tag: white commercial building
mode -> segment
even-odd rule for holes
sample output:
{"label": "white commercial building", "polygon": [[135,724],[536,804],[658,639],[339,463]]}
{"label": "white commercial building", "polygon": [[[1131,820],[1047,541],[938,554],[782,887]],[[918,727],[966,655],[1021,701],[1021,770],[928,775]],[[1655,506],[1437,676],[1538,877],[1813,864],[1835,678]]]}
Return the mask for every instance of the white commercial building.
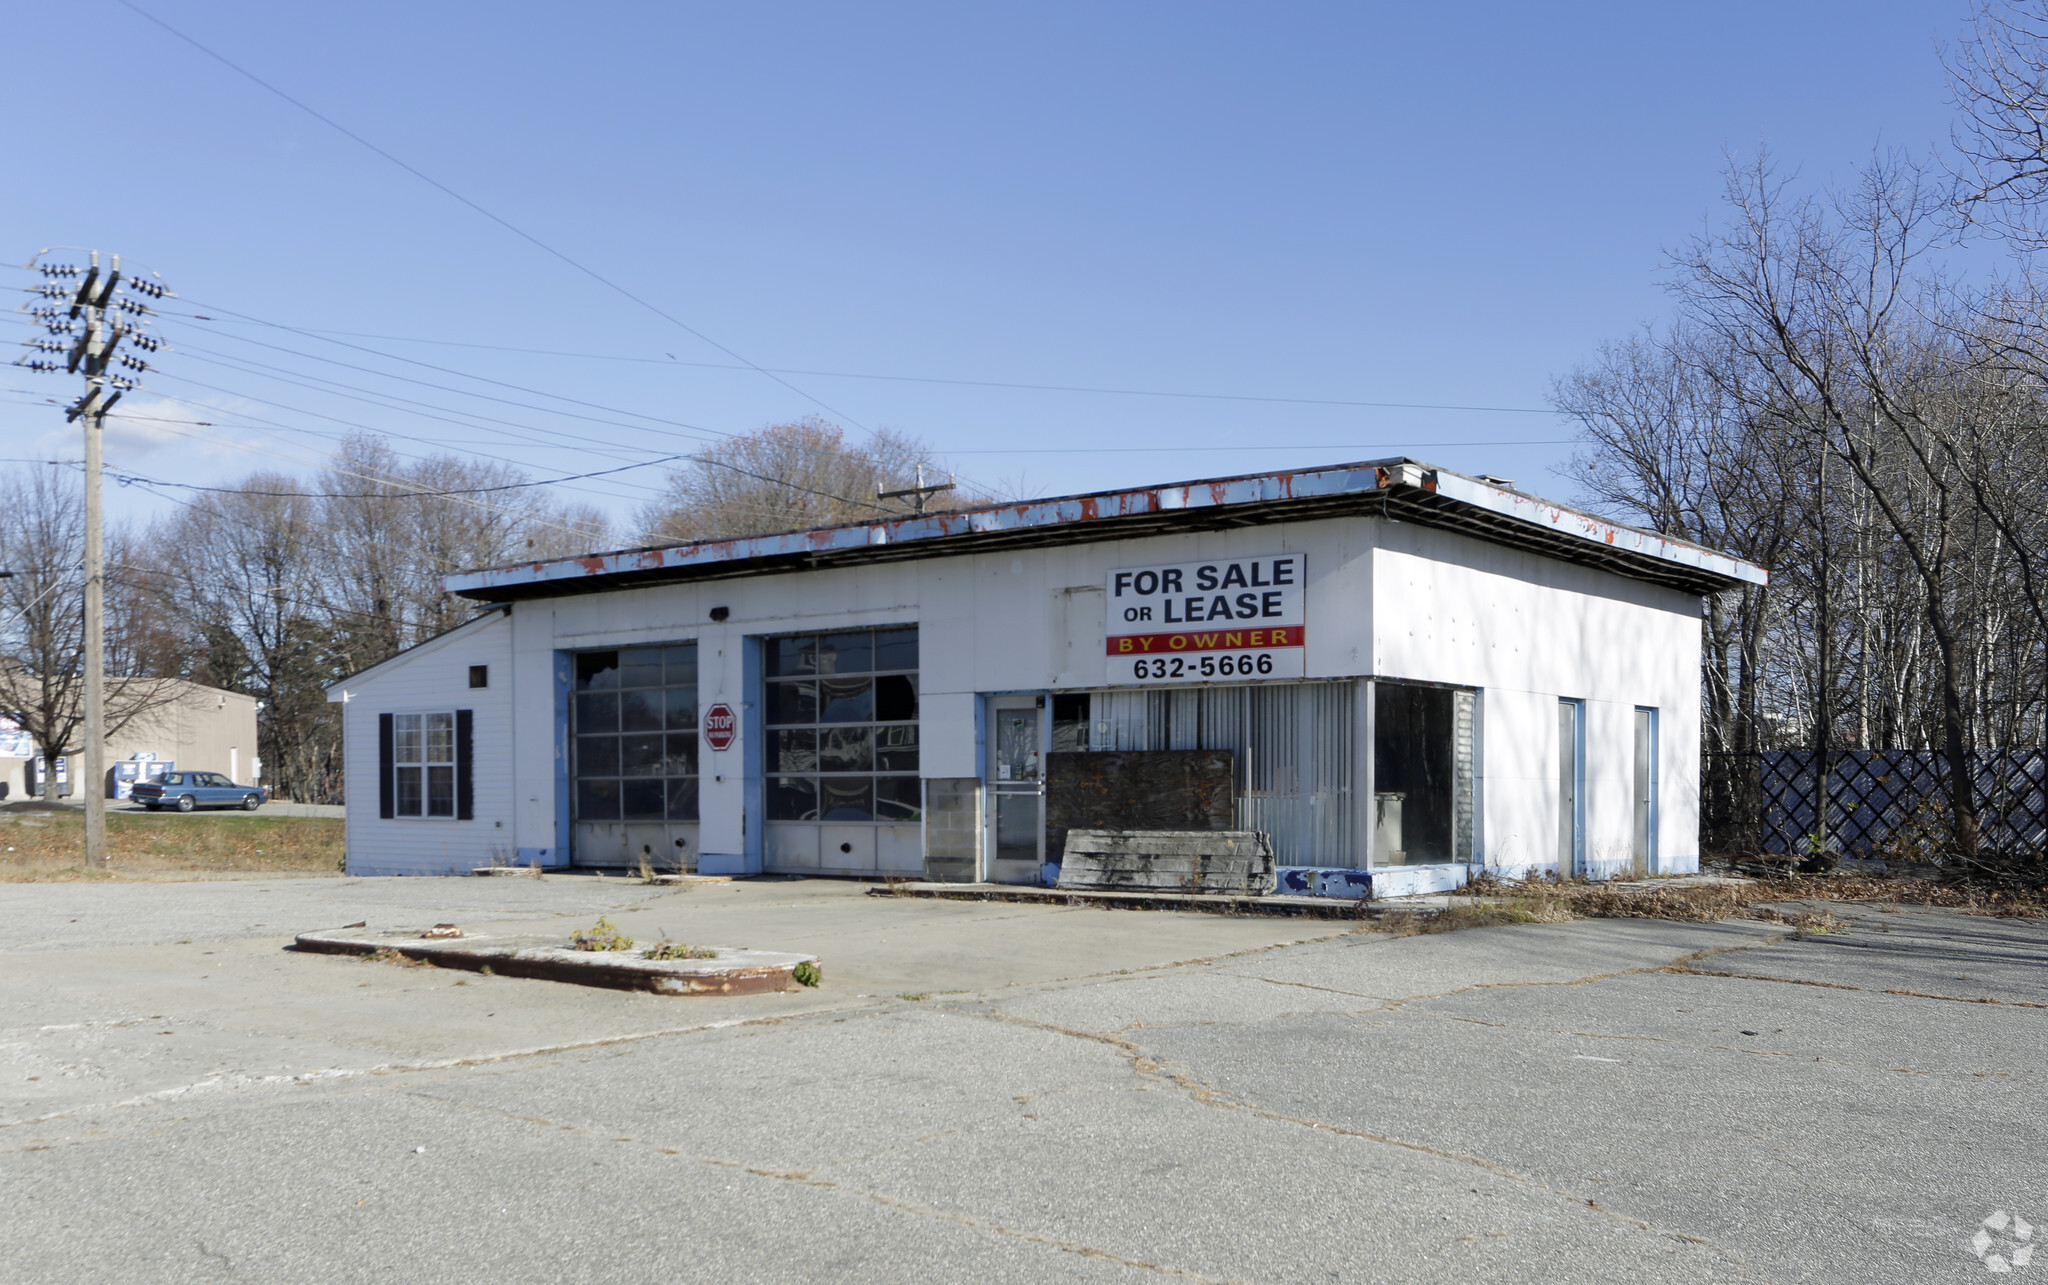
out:
{"label": "white commercial building", "polygon": [[[447,590],[494,607],[474,621],[333,686],[329,698],[346,704],[349,872],[447,874],[492,864],[658,868],[1036,882],[1060,859],[1061,823],[1190,829],[1183,798],[1144,783],[1206,773],[1225,801],[1211,822],[1270,835],[1284,891],[1383,895],[1455,886],[1475,870],[1678,873],[1697,868],[1701,597],[1766,575],[1741,560],[1550,504],[1496,483],[1398,460],[884,519],[853,526],[503,567],[449,577]],[[1143,792],[1130,817],[1102,816],[1122,773]]]}

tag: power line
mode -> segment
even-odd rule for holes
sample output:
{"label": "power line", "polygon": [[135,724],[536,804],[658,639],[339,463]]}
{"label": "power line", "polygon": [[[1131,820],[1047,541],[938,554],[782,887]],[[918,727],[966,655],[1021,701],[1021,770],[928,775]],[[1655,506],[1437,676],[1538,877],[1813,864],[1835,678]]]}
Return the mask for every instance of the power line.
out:
{"label": "power line", "polygon": [[[1256,450],[1269,451],[1287,450],[1306,451],[1348,451],[1413,447],[1423,448],[1434,447],[1466,448],[1479,447],[1507,447],[1570,444],[1577,439],[1515,439],[1451,442],[1423,439],[1401,442],[1326,444],[1269,445],[1261,444],[1151,447],[1003,448],[973,448],[941,449],[941,455],[974,454],[978,455],[1075,454],[1145,453],[1179,453]],[[539,426],[519,424],[514,422],[414,401],[389,394],[375,393],[370,390],[313,375],[304,378],[315,380],[322,384],[331,385],[331,389],[312,389],[316,391],[332,391],[332,388],[349,389],[374,397],[382,397],[416,406],[428,407],[497,424],[528,429],[581,442],[594,440],[584,436]],[[212,357],[213,361],[248,374],[262,375],[266,372],[276,372],[282,369],[241,358]],[[575,415],[571,418],[587,419],[617,427],[646,432],[659,431],[640,426],[600,420],[588,416]],[[543,413],[567,414],[545,408],[498,398],[492,399]],[[424,381],[406,380],[461,395],[470,395],[465,390],[449,388]],[[208,360],[208,350],[186,345],[183,351],[200,354],[202,360]],[[311,387],[288,378],[284,381],[294,383],[301,387]],[[380,402],[373,402],[387,409],[399,409]],[[346,363],[334,363],[348,366],[352,369],[366,369]],[[860,503],[845,497],[835,497],[849,502]],[[329,360],[313,356],[313,360]],[[384,373],[370,370],[373,375]],[[293,350],[277,349],[288,353]],[[286,375],[298,372],[282,372]],[[337,393],[344,397],[348,393]],[[352,400],[365,400],[359,397]],[[718,430],[700,430],[711,432]],[[292,353],[303,356],[311,355]]]}
{"label": "power line", "polygon": [[[649,463],[655,463],[686,459],[701,465],[724,469],[760,481],[766,482],[810,495],[876,510],[881,513],[893,515],[902,511],[870,501],[853,497],[844,496],[803,486],[790,480],[757,473],[728,462],[702,456],[693,456],[671,455],[661,459],[641,462],[625,467],[639,467]],[[412,484],[377,477],[370,475],[352,473],[330,462],[310,461],[313,467],[325,468],[351,476],[359,477],[365,480],[388,485],[409,486]],[[335,422],[359,428],[367,432],[375,433],[379,431],[362,425],[355,425],[351,422],[313,412],[291,407],[278,407],[296,413],[313,415],[317,418],[333,419]],[[184,382],[193,383],[200,387],[207,388],[228,396],[242,397],[247,396],[233,390],[223,389],[181,376],[177,376]],[[583,534],[573,529],[539,519],[527,519],[568,531],[572,534]],[[202,434],[184,434],[191,436],[207,437],[211,440],[222,441],[233,445],[231,439],[224,439]],[[297,429],[287,425],[274,425],[287,431],[302,432],[313,432],[315,430]],[[273,421],[265,421],[259,417],[242,415],[242,418],[251,419],[259,423],[276,423]],[[239,491],[239,488],[216,488],[225,491]],[[485,456],[475,452],[470,452],[482,458],[490,459],[495,457]],[[470,502],[482,507],[493,507],[479,502]],[[160,420],[157,422],[172,423],[180,421]],[[196,424],[205,423],[201,421],[190,421]],[[265,401],[265,405],[277,405]],[[136,416],[131,418],[152,418]],[[499,462],[512,463],[501,459]],[[644,448],[627,448],[639,450]],[[514,514],[513,516],[526,516]]]}
{"label": "power line", "polygon": [[[906,375],[799,368],[767,368],[777,373],[823,377],[1030,391],[1295,405],[1553,415],[1560,413],[1551,408],[1386,401],[1215,393]],[[741,365],[558,350],[334,330],[305,329],[294,332],[321,337],[339,336],[577,359],[720,370],[750,370],[755,368]],[[253,318],[246,318],[254,324],[276,325]]]}
{"label": "power line", "polygon": [[[486,511],[495,512],[512,519],[555,528],[580,539],[588,537],[589,532],[527,513],[504,508],[485,501],[454,495],[455,502]],[[380,485],[407,487],[413,485],[402,480],[355,472],[340,465],[331,458],[325,461],[304,461],[314,467]],[[212,435],[186,432],[180,435],[199,437],[224,442],[230,445],[245,445],[228,439],[217,438]],[[292,430],[287,426],[278,426],[291,431],[311,431],[307,430]],[[232,397],[240,395],[229,392]]]}
{"label": "power line", "polygon": [[389,491],[351,493],[296,491],[265,491],[242,487],[218,487],[167,481],[110,469],[112,475],[125,482],[205,492],[276,498],[339,499],[428,498],[486,494],[553,485],[564,482],[588,479],[688,458],[682,455],[672,455],[659,459],[565,477],[503,484],[495,486],[433,490],[406,489],[396,495]]}
{"label": "power line", "polygon": [[266,81],[128,0],[118,0],[122,5],[240,75],[527,242],[712,347],[840,418],[866,431],[865,426],[805,390],[756,363],[546,243]]}
{"label": "power line", "polygon": [[[392,411],[473,429],[493,425],[561,438],[568,444],[615,454],[621,450],[655,453],[648,448],[611,443],[583,435],[440,406],[370,390],[313,375],[303,375],[258,363],[198,354],[198,360],[240,373],[267,379]],[[379,430],[318,412],[257,399],[284,409],[375,432]],[[517,439],[549,449],[559,449],[561,444],[543,442],[531,437]],[[185,382],[225,393],[223,389],[185,377]]]}
{"label": "power line", "polygon": [[[680,421],[670,420],[553,393],[410,358],[334,339],[318,331],[286,325],[224,308],[215,308],[215,310],[249,323],[273,328],[334,344],[341,347],[447,374],[459,378],[472,380],[586,407],[646,420],[653,424],[683,428],[709,436],[733,439],[737,434]],[[487,394],[478,394],[466,389],[451,388],[445,385],[416,379],[313,354],[305,353],[226,332],[213,332],[227,338],[292,355],[325,362],[369,374],[395,379],[465,396],[477,396],[545,414],[554,414],[641,432],[655,432],[660,431],[640,425],[626,424],[534,405],[510,399],[492,397]],[[353,388],[359,392],[370,392],[356,386],[309,375],[307,377],[342,388]],[[214,321],[213,316],[194,313],[179,313],[174,315],[186,316],[199,321]],[[247,358],[235,358],[259,369],[277,369]],[[460,414],[469,414],[476,418],[498,423],[511,423],[486,416],[477,416],[470,412],[450,412]],[[848,503],[861,504],[866,502],[845,497],[830,496]],[[381,393],[375,395],[390,397],[395,401],[410,402],[410,399],[399,398],[394,395]],[[549,432],[564,436],[559,430],[536,429],[535,431]],[[732,467],[716,461],[699,461],[715,464],[721,467]],[[425,406],[429,403],[411,402],[410,404]],[[223,355],[215,354],[215,360],[221,360]],[[215,307],[201,303],[196,306]],[[198,349],[202,354],[210,350]]]}
{"label": "power line", "polygon": [[[618,449],[618,443],[599,443],[585,435],[581,435],[535,425],[528,425],[464,411],[458,411],[386,393],[382,393],[303,372],[287,371],[245,358],[230,358],[223,355],[205,356],[206,350],[197,350],[201,355],[200,359],[238,370],[242,373],[278,379],[314,391],[322,391],[356,400],[363,400],[387,410],[398,410],[402,413],[423,414],[425,418],[441,419],[445,422],[456,423],[460,421],[446,420],[444,415],[426,414],[420,411],[406,411],[378,399],[383,399],[469,417],[475,419],[544,434],[582,444],[594,444],[608,450]],[[453,388],[369,368],[303,353],[243,338],[242,342],[251,342],[270,349],[315,360],[325,361],[369,374],[399,379],[405,382],[419,384],[464,396],[483,396],[488,400],[497,401],[546,414],[556,414],[578,419],[583,419],[640,432],[658,433],[662,430],[631,424],[621,424],[614,421],[597,420],[593,417],[529,404]],[[840,495],[803,486],[787,479],[759,474],[722,460],[703,455],[683,456],[672,456],[662,457],[667,460],[686,458],[699,465],[724,469],[758,480],[763,481],[807,494],[877,511],[886,514],[892,514],[899,511],[865,499]],[[695,431],[731,438],[733,435],[680,422],[659,420],[650,416],[640,416],[637,412],[615,411],[620,413],[653,420],[658,423],[673,424],[690,428]],[[442,367],[431,367],[464,378],[474,378],[504,386],[518,388],[522,391],[538,391],[524,389],[519,386],[506,384]],[[346,424],[350,422],[299,408],[283,407],[285,409],[322,418],[334,419],[334,422]],[[180,376],[187,382],[232,396],[241,395],[222,389]],[[289,377],[296,374],[329,387],[318,388]],[[611,410],[616,408],[602,407],[594,403],[581,402],[580,404]],[[646,447],[623,447],[628,450],[645,451]],[[337,389],[348,389],[361,396],[351,396],[351,392],[336,392]],[[390,355],[378,353],[374,350],[360,349],[378,355]],[[184,351],[190,352],[194,351],[190,345],[186,345]],[[279,325],[280,329],[292,330],[293,328]],[[537,394],[544,396],[557,396],[543,392]],[[277,325],[277,323],[260,322],[260,324]],[[342,345],[348,347],[358,347],[354,345]],[[265,375],[265,371],[276,372]],[[365,431],[377,431],[366,428]],[[250,318],[253,322],[259,319]],[[427,363],[413,363],[423,365]]]}
{"label": "power line", "polygon": [[[151,422],[167,425],[185,424],[195,427],[213,427],[218,424],[229,427],[243,427],[265,436],[273,436],[263,429],[249,425],[228,424],[217,420],[182,420],[156,416],[139,415],[123,412],[112,416],[112,418]],[[791,487],[806,493],[856,504],[865,503],[828,493],[815,491],[790,483],[733,466],[711,461],[712,463],[757,479]],[[283,431],[307,434],[332,440],[340,440],[338,435],[322,433],[318,430],[301,428],[282,424],[256,416],[240,415],[241,418],[253,420],[257,425],[268,425]],[[178,435],[233,446],[246,445],[233,439],[213,434],[184,432],[174,428],[166,429]],[[296,461],[310,468],[317,469],[327,469],[333,467],[331,457],[325,459],[311,456],[299,456]],[[409,483],[390,481],[385,484],[409,488],[394,498],[403,498],[414,495],[431,495],[440,493],[420,490]],[[420,442],[431,445],[435,443],[430,439],[423,439],[404,434],[389,433],[388,430],[376,430],[364,428],[365,431],[398,437],[402,440]],[[476,458],[521,467],[517,462],[471,450],[467,452]],[[188,505],[194,502],[170,496],[164,496],[139,480],[136,484],[153,494],[177,504]],[[588,536],[585,531],[564,527],[559,524],[539,519],[527,519],[581,536]],[[776,512],[773,508],[762,504],[743,504],[739,506],[760,513]],[[242,488],[208,488],[225,493],[259,494]],[[201,409],[208,409],[199,404],[169,395],[164,395],[166,399],[175,403],[197,406]],[[661,494],[654,488],[641,486],[637,488],[654,495]],[[287,495],[312,497],[314,493],[306,492],[292,492]],[[48,463],[77,465],[77,461],[57,460]],[[227,390],[220,390],[232,396],[244,396]],[[366,474],[354,476],[366,476],[367,480],[384,481],[384,479],[368,478]],[[423,460],[430,457],[410,456],[414,459]],[[184,485],[176,483],[161,483],[165,485]],[[639,467],[644,465],[636,464],[625,467]],[[350,421],[335,421],[348,425]],[[533,485],[546,485],[551,483],[536,483]],[[318,414],[314,412],[300,412],[298,413]],[[569,487],[573,490],[578,490],[582,488]],[[672,458],[694,458],[685,456]],[[644,463],[654,463],[660,461],[648,461]],[[885,508],[884,512],[895,512]],[[512,516],[523,516],[514,512]],[[559,479],[553,484],[561,484]],[[283,408],[290,410],[296,408]]]}
{"label": "power line", "polygon": [[980,448],[945,451],[947,455],[962,454],[993,455],[1052,454],[1168,453],[1173,454],[1208,452],[1269,451],[1317,451],[1346,452],[1411,448],[1437,448],[1510,447],[1571,444],[1578,439],[1509,439],[1505,440],[1452,442],[1431,440],[1399,442],[1291,445],[1272,445],[1262,444],[1150,447],[1016,448]]}
{"label": "power line", "polygon": [[[710,436],[730,438],[733,434],[681,421],[671,420],[535,389],[408,358],[300,331],[293,327],[248,318],[253,321],[292,333],[304,333],[311,337],[354,350],[455,376],[590,408],[638,419],[644,419],[664,426],[685,429]],[[222,335],[228,338],[287,354],[422,386],[535,410],[577,418],[592,419],[568,412],[533,406],[529,403],[495,397],[470,390],[458,389],[393,373],[266,343],[246,336]],[[612,424],[610,420],[593,420],[593,422]],[[189,343],[185,348],[191,350]]]}
{"label": "power line", "polygon": [[[324,413],[278,403],[270,399],[253,397],[235,390],[193,379],[188,376],[174,376],[181,382],[226,396],[255,401],[262,405],[291,413],[305,415],[375,435],[397,436],[405,440],[421,441],[422,439],[329,415]],[[322,433],[317,430],[293,426],[242,412],[230,412],[238,418],[260,425],[268,425],[283,431],[308,434],[338,441],[336,435]],[[421,412],[402,412],[439,420],[461,427],[477,427],[441,416],[427,415]],[[485,459],[497,459],[505,463],[514,463],[469,448],[466,453]],[[530,438],[523,438],[529,444],[551,449],[560,449],[555,444],[536,441]],[[576,443],[587,448],[590,444],[587,439],[574,439]],[[203,404],[193,403],[181,398],[172,398],[190,405],[197,405],[204,409]],[[326,467],[321,461],[311,461],[312,467]],[[643,452],[646,448],[626,448]],[[388,406],[384,409],[397,409]],[[261,428],[252,431],[262,432]]]}

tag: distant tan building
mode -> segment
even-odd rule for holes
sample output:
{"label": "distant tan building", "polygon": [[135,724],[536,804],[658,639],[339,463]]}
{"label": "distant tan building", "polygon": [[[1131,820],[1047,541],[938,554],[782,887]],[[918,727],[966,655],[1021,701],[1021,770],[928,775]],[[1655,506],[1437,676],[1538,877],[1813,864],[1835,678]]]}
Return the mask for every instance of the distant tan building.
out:
{"label": "distant tan building", "polygon": [[[176,693],[168,701],[132,719],[107,742],[108,796],[116,797],[116,764],[141,757],[187,769],[223,772],[239,784],[257,784],[261,766],[257,754],[257,711],[260,703],[255,697],[178,680],[159,680]],[[0,781],[11,801],[33,794],[33,747],[15,723],[0,717]],[[67,796],[78,791],[76,763],[65,763],[58,775],[58,794]]]}

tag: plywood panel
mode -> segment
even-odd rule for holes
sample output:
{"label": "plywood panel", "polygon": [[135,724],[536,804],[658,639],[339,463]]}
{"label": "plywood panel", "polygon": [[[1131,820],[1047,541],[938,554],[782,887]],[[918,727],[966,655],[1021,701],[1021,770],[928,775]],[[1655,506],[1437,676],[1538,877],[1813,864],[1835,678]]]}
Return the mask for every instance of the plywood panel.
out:
{"label": "plywood panel", "polygon": [[1235,766],[1233,753],[1226,750],[1062,752],[1048,755],[1047,854],[1062,853],[1068,829],[1194,831],[1228,830],[1234,823]]}

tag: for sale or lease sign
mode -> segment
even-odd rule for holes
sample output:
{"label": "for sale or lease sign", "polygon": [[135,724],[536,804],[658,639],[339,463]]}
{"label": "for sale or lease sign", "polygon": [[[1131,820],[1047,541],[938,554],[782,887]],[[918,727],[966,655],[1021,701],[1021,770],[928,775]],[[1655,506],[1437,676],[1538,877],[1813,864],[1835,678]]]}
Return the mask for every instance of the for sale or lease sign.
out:
{"label": "for sale or lease sign", "polygon": [[703,722],[703,733],[708,746],[715,751],[725,751],[732,745],[737,735],[737,718],[730,706],[723,703],[711,705],[705,712]]}
{"label": "for sale or lease sign", "polygon": [[1106,583],[1108,679],[1111,684],[1192,683],[1304,677],[1305,671],[1305,556],[1298,552],[1112,570]]}

